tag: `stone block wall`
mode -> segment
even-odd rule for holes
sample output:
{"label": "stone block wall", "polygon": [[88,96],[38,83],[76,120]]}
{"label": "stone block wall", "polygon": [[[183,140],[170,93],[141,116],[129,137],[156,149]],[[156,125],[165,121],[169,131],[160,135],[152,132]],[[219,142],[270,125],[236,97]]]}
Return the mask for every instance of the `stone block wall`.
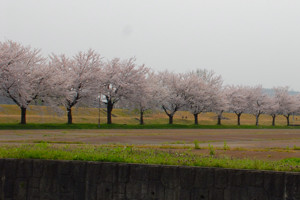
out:
{"label": "stone block wall", "polygon": [[149,165],[115,163],[70,161],[32,160],[4,159],[0,159],[0,200],[113,200],[300,200],[300,173],[277,172],[265,171],[241,170],[193,167]]}

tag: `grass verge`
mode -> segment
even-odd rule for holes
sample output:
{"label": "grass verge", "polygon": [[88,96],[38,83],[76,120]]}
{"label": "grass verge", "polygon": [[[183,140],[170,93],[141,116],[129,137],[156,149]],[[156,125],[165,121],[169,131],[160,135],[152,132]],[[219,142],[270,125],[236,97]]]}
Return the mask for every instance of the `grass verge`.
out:
{"label": "grass verge", "polygon": [[15,146],[4,146],[0,147],[0,158],[36,159],[67,160],[97,161],[110,162],[136,163],[145,164],[176,165],[192,166],[211,167],[242,169],[266,170],[281,171],[287,171],[300,172],[300,159],[295,158],[278,161],[268,161],[245,159],[233,159],[224,157],[220,158],[212,156],[202,156],[196,155],[189,151],[183,153],[162,151],[153,149],[139,149],[132,147],[120,147],[112,148],[101,146],[84,145],[72,146],[68,145],[58,146],[46,143],[38,143],[40,144]]}
{"label": "grass verge", "polygon": [[265,126],[243,125],[239,126],[235,125],[193,125],[175,124],[169,125],[171,124],[147,124],[143,125],[125,124],[101,124],[100,128],[99,128],[97,124],[55,124],[46,123],[44,124],[28,124],[24,125],[20,124],[8,123],[6,124],[0,124],[0,130],[28,129],[300,129],[300,126]]}

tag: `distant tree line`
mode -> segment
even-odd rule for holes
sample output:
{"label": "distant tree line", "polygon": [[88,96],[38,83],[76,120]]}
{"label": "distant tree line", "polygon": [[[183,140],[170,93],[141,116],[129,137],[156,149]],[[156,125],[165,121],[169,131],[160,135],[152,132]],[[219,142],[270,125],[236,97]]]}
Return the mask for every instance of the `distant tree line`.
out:
{"label": "distant tree line", "polygon": [[300,95],[290,95],[287,87],[274,87],[274,95],[265,94],[261,86],[224,86],[222,77],[211,71],[201,69],[184,73],[176,73],[168,71],[155,72],[150,68],[135,63],[135,57],[123,60],[116,58],[104,61],[96,51],[92,50],[78,53],[71,58],[63,54],[59,55],[53,54],[46,58],[41,55],[40,50],[11,41],[0,42],[0,94],[12,100],[21,109],[21,124],[26,124],[26,112],[28,105],[38,102],[42,102],[53,107],[64,106],[67,112],[68,123],[72,125],[72,108],[80,103],[89,106],[100,100],[107,106],[107,123],[112,124],[112,112],[116,104],[121,104],[123,108],[138,109],[140,114],[140,124],[144,124],[144,112],[151,109],[162,109],[169,118],[169,124],[173,123],[174,116],[178,110],[186,110],[192,113],[194,117],[194,123],[198,125],[198,117],[201,112],[215,112],[218,120],[217,124],[221,125],[222,116],[223,112],[234,112],[237,117],[237,125],[241,124],[240,120],[243,113],[253,114],[256,118],[256,125],[259,125],[259,118],[262,113],[272,116],[272,125],[275,126],[275,120],[278,115],[283,115],[286,119],[289,126],[291,114],[298,114],[300,110]]}

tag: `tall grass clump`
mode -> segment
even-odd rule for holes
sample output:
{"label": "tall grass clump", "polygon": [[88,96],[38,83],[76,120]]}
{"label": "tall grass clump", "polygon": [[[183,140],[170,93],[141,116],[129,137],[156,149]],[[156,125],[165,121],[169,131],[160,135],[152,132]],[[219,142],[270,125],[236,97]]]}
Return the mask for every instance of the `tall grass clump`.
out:
{"label": "tall grass clump", "polygon": [[209,143],[208,147],[209,151],[209,155],[211,156],[215,156],[215,150],[212,144],[211,146]]}
{"label": "tall grass clump", "polygon": [[198,140],[194,140],[194,148],[196,149],[200,149],[199,142]]}
{"label": "tall grass clump", "polygon": [[229,150],[230,148],[227,143],[226,140],[224,141],[223,150]]}
{"label": "tall grass clump", "polygon": [[294,144],[293,150],[300,150],[300,147],[299,147],[295,145]]}

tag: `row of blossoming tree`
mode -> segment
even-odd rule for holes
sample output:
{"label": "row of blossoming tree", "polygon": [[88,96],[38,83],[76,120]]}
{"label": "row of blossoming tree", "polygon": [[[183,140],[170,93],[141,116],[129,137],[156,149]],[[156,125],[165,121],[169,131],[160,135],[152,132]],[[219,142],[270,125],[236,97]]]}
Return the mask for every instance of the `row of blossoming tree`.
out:
{"label": "row of blossoming tree", "polygon": [[291,114],[300,112],[299,96],[289,94],[288,87],[280,87],[274,88],[274,95],[265,94],[261,86],[224,86],[221,76],[217,75],[213,71],[199,70],[183,73],[175,73],[167,71],[161,72],[155,72],[143,65],[139,66],[135,63],[135,58],[124,60],[117,58],[110,60],[104,61],[98,53],[93,50],[81,52],[70,58],[65,55],[57,55],[53,54],[46,58],[41,55],[40,50],[11,41],[0,42],[0,90],[1,94],[11,99],[21,109],[21,124],[26,124],[26,110],[31,103],[40,102],[53,107],[64,106],[67,112],[68,124],[72,124],[72,108],[79,104],[90,106],[100,97],[107,108],[107,123],[112,124],[112,111],[116,104],[121,103],[123,107],[138,109],[140,113],[140,124],[144,124],[143,116],[145,111],[152,109],[162,109],[169,118],[169,124],[173,124],[173,117],[178,110],[187,110],[193,114],[195,124],[198,124],[198,115],[203,112],[215,112],[218,117],[218,122],[220,126],[223,112],[234,112],[237,117],[237,125],[240,125],[240,118],[243,113],[253,114],[256,118],[256,125],[259,125],[259,118],[261,114],[268,114],[272,116],[272,125],[275,125],[276,116],[281,115],[286,116],[288,126]]}

